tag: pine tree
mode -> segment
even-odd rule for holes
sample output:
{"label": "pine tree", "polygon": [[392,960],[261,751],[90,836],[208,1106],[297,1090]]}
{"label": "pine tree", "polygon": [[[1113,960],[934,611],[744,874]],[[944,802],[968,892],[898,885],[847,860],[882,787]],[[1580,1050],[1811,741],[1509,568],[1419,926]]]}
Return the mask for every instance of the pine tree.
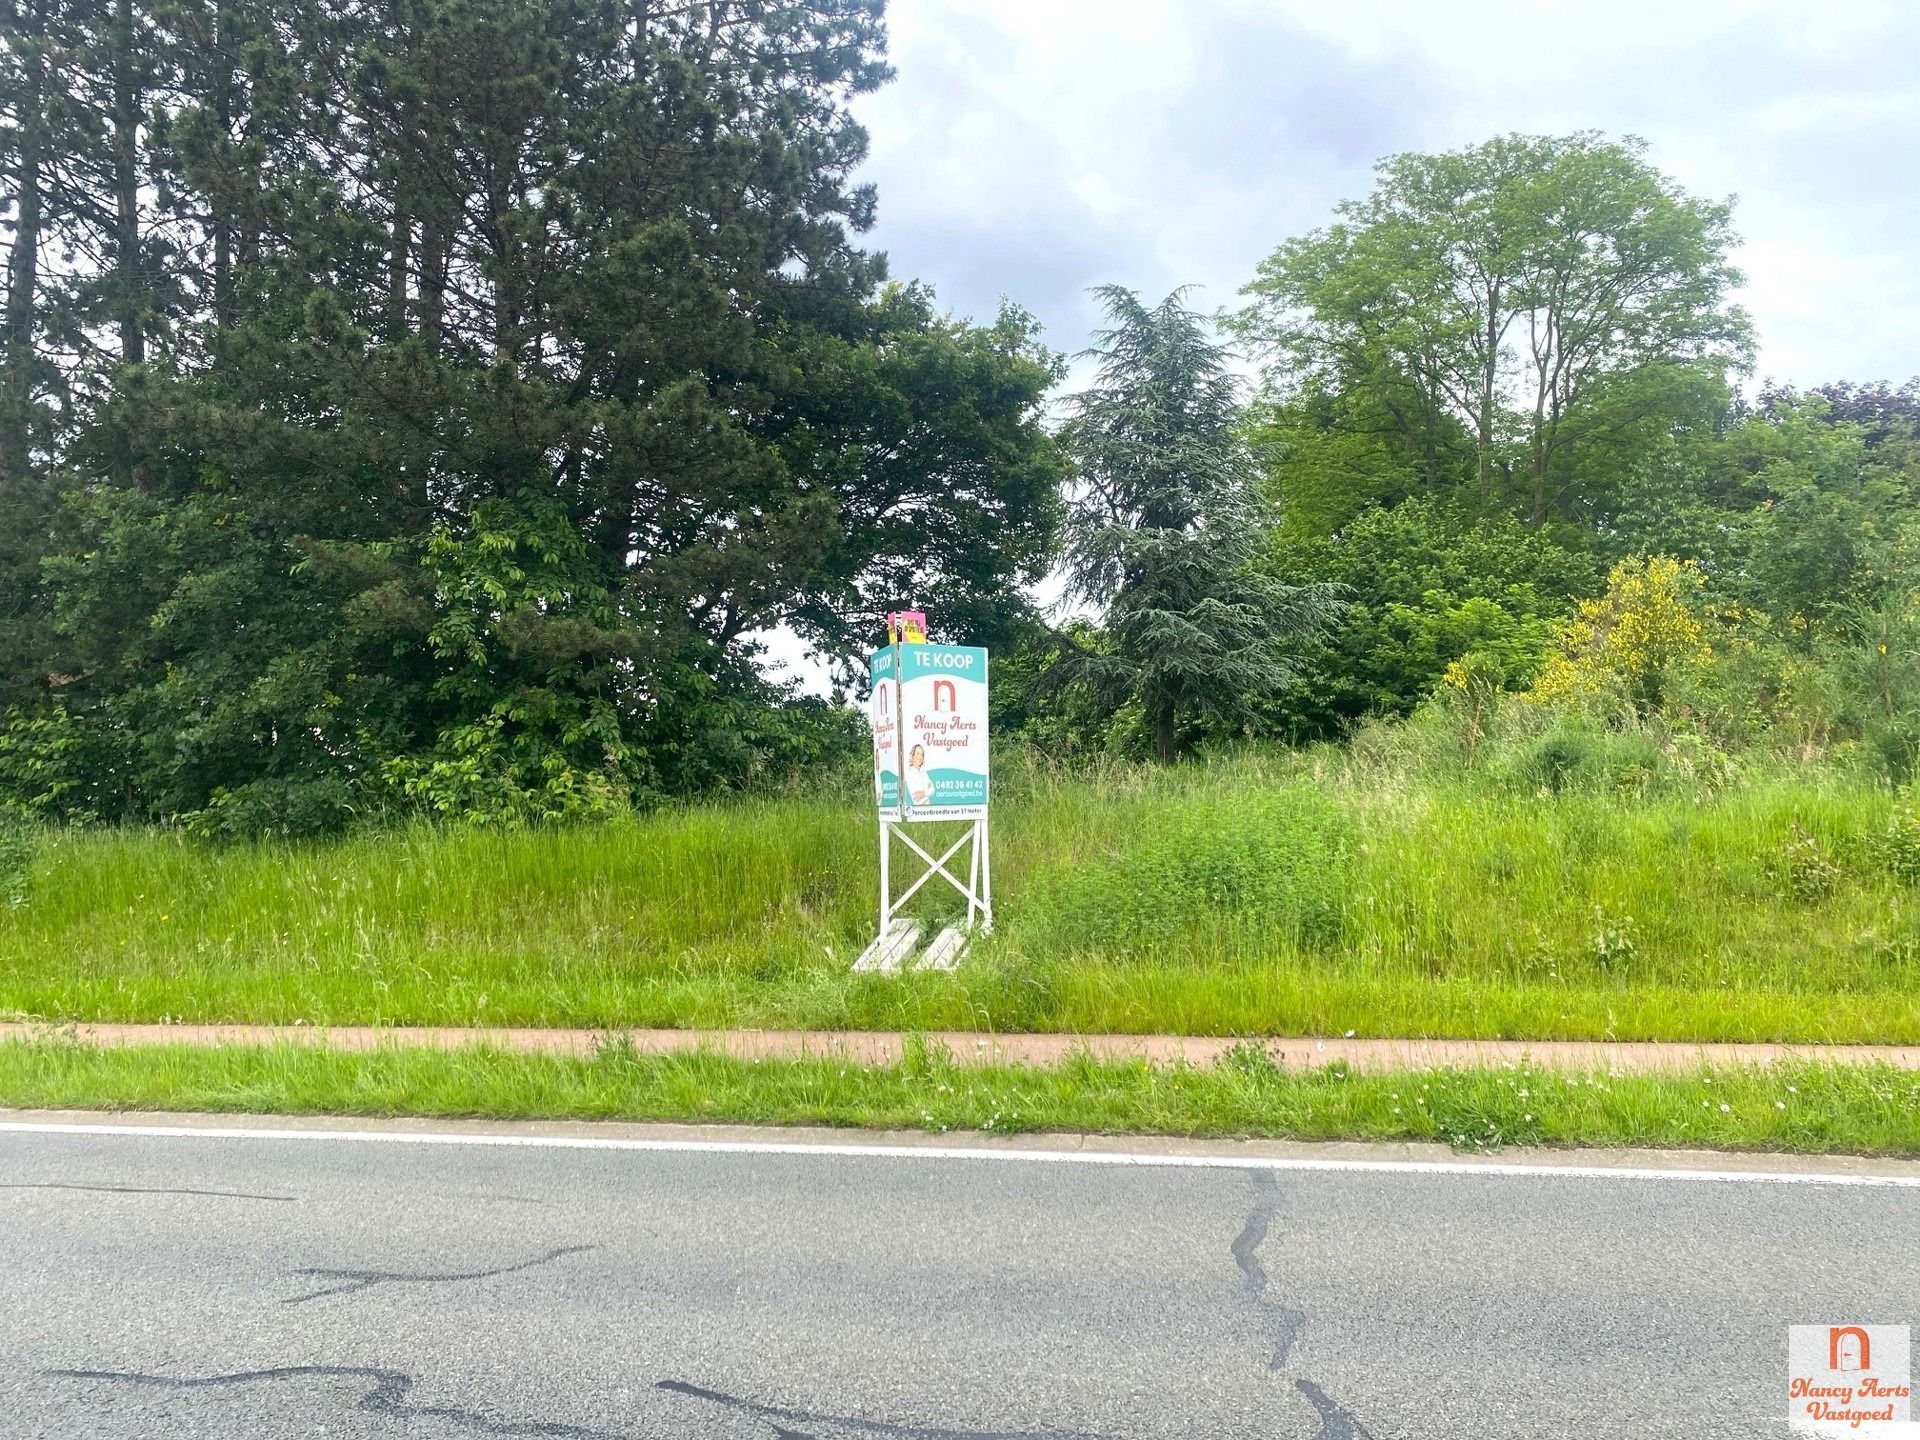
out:
{"label": "pine tree", "polygon": [[[4,104],[42,80],[67,88],[38,109],[11,104],[1,136],[7,184],[41,237],[11,256],[5,346],[39,367],[9,366],[0,400],[0,465],[71,483],[57,538],[42,505],[0,504],[0,617],[34,610],[53,624],[11,629],[0,648],[0,725],[54,724],[62,754],[106,756],[61,791],[97,813],[174,816],[214,829],[324,828],[353,809],[402,801],[496,816],[739,781],[782,745],[780,693],[755,675],[753,636],[781,623],[836,651],[910,593],[989,638],[1014,582],[1043,572],[1057,526],[1059,462],[1039,409],[1058,368],[1017,310],[984,327],[956,322],[855,245],[876,201],[853,177],[867,144],[847,102],[887,78],[880,0],[300,0],[2,0]],[[58,74],[13,36],[35,24],[58,30]]]}
{"label": "pine tree", "polygon": [[1275,519],[1258,486],[1259,468],[1243,436],[1237,386],[1225,352],[1179,290],[1150,309],[1131,290],[1109,285],[1096,290],[1110,321],[1087,354],[1100,362],[1095,384],[1075,398],[1062,438],[1077,472],[1065,530],[1069,596],[1099,606],[1110,649],[1097,653],[1077,648],[1066,663],[1109,701],[1134,700],[1142,707],[1160,760],[1176,758],[1183,718],[1200,715],[1231,723],[1291,682],[1298,648],[1321,634],[1339,605],[1328,587],[1287,585],[1262,570],[1257,560]]}
{"label": "pine tree", "polygon": [[58,143],[55,97],[58,84],[47,59],[60,7],[58,0],[0,0],[0,236],[5,239],[4,293],[0,293],[0,485],[16,488],[26,482],[35,435],[37,395],[46,377],[40,357],[40,337],[44,325],[43,254],[48,238],[47,210]]}

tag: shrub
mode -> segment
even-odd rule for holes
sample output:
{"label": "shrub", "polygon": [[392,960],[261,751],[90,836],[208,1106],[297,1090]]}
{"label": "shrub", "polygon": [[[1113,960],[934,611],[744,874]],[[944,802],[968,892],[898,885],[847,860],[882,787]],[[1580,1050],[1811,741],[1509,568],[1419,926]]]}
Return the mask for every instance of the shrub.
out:
{"label": "shrub", "polygon": [[1643,791],[1654,787],[1666,777],[1669,761],[1659,745],[1638,731],[1608,731],[1578,713],[1560,715],[1544,732],[1516,751],[1507,768],[1507,779],[1522,788],[1556,794],[1573,789],[1614,789]]}
{"label": "shrub", "polygon": [[1072,871],[1059,872],[1038,886],[1028,922],[1044,938],[1044,948],[1135,953],[1203,932],[1247,935],[1288,929],[1309,944],[1325,944],[1339,936],[1353,840],[1351,822],[1340,807],[1316,790],[1294,785],[1283,789],[1182,801],[1155,830],[1127,848]]}
{"label": "shrub", "polygon": [[1652,556],[1621,561],[1611,572],[1606,595],[1580,603],[1577,618],[1560,628],[1556,648],[1544,665],[1531,693],[1547,703],[1619,691],[1645,708],[1658,708],[1667,681],[1710,664],[1714,654],[1696,594],[1706,581],[1694,562]]}
{"label": "shrub", "polygon": [[1903,803],[1895,808],[1885,829],[1868,837],[1868,853],[1888,874],[1905,884],[1920,883],[1920,814],[1909,804]]}
{"label": "shrub", "polygon": [[100,716],[75,716],[58,704],[42,715],[13,706],[0,716],[0,794],[16,805],[52,820],[83,823],[119,818],[124,806],[124,784],[135,763],[128,738]]}
{"label": "shrub", "polygon": [[1595,929],[1590,939],[1589,948],[1596,963],[1604,970],[1620,969],[1638,953],[1637,926],[1633,916],[1624,914],[1609,914],[1604,906],[1595,906]]}
{"label": "shrub", "polygon": [[25,903],[27,886],[36,848],[36,836],[31,820],[0,805],[0,907],[16,908]]}
{"label": "shrub", "polygon": [[1436,697],[1450,708],[1458,727],[1462,765],[1469,772],[1473,770],[1481,748],[1498,713],[1507,674],[1498,656],[1476,648],[1446,666]]}
{"label": "shrub", "polygon": [[1843,871],[1817,837],[1796,823],[1791,834],[1781,845],[1778,866],[1783,889],[1798,902],[1812,904],[1828,898],[1837,890]]}
{"label": "shrub", "polygon": [[252,781],[234,788],[216,787],[206,806],[176,817],[182,828],[195,839],[228,841],[264,838],[304,838],[335,833],[345,828],[357,811],[357,795],[346,779],[322,776],[313,778],[269,778]]}

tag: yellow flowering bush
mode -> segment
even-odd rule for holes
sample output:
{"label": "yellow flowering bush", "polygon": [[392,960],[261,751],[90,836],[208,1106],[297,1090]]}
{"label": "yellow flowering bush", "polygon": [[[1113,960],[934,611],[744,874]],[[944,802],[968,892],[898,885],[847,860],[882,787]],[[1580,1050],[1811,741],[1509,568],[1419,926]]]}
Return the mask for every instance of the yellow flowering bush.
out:
{"label": "yellow flowering bush", "polygon": [[1666,681],[1679,672],[1705,669],[1715,657],[1698,597],[1706,579],[1694,562],[1660,556],[1627,559],[1613,566],[1605,595],[1581,602],[1576,617],[1559,628],[1554,645],[1530,694],[1535,700],[1550,702],[1608,693],[1622,693],[1641,705],[1658,705]]}

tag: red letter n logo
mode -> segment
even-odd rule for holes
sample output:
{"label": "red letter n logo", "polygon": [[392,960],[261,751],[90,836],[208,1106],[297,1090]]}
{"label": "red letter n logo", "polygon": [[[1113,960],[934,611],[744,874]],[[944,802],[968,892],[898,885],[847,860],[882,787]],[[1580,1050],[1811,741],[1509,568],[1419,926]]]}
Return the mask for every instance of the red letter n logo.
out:
{"label": "red letter n logo", "polygon": [[1863,1371],[1871,1369],[1871,1353],[1869,1336],[1865,1330],[1856,1326],[1829,1328],[1830,1369],[1837,1371]]}
{"label": "red letter n logo", "polygon": [[943,710],[952,711],[957,710],[957,698],[954,682],[947,679],[937,679],[933,686],[933,707],[936,712]]}

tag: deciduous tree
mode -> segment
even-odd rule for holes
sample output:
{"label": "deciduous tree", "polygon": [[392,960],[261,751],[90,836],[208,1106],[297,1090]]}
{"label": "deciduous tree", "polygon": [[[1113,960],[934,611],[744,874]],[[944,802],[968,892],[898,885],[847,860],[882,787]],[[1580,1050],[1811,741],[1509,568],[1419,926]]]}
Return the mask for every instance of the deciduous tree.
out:
{"label": "deciduous tree", "polygon": [[1644,144],[1584,132],[1564,137],[1505,136],[1456,153],[1397,155],[1380,162],[1372,194],[1339,206],[1339,223],[1283,245],[1261,265],[1238,323],[1245,334],[1269,347],[1282,385],[1313,377],[1343,392],[1363,393],[1394,422],[1436,480],[1450,427],[1464,424],[1473,442],[1475,488],[1483,504],[1512,503],[1535,524],[1578,508],[1579,454],[1657,430],[1695,386],[1719,387],[1750,355],[1749,323],[1729,297],[1740,276],[1727,257],[1733,242],[1730,206],[1690,196],[1646,161]]}

